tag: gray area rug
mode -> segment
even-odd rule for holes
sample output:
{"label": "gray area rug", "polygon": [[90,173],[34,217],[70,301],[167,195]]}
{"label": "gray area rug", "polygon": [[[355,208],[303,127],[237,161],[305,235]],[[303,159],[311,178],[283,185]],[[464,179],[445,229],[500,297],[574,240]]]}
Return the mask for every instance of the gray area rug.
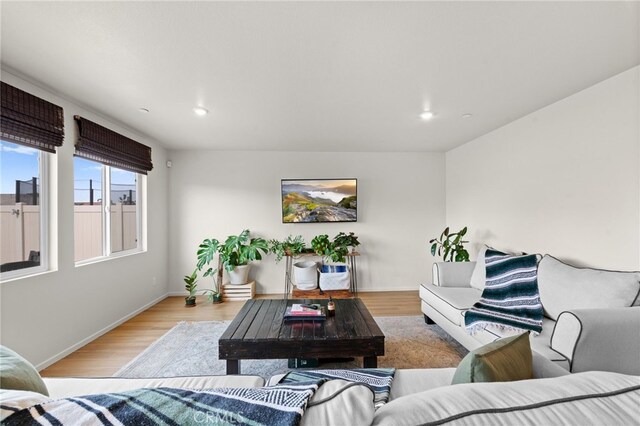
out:
{"label": "gray area rug", "polygon": [[[181,322],[160,338],[134,359],[116,373],[115,377],[137,378],[212,375],[226,375],[226,361],[218,359],[218,340],[231,321],[205,321],[203,322]],[[378,358],[378,367],[419,368],[456,367],[467,351],[438,326],[425,324],[422,316],[403,316],[401,317],[376,317],[376,321],[385,334],[385,356]],[[286,360],[244,360],[240,362],[242,374],[255,375],[267,378],[273,375],[289,371]],[[339,363],[321,363],[319,368],[362,368],[362,359],[357,357],[354,361]]]}

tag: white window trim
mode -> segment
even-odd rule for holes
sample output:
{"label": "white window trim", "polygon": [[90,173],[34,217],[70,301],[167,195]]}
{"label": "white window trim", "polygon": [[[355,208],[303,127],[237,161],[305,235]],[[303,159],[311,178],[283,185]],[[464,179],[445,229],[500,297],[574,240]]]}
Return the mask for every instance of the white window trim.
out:
{"label": "white window trim", "polygon": [[102,211],[103,255],[74,262],[75,266],[79,267],[87,265],[146,252],[145,246],[142,241],[142,226],[144,222],[143,213],[143,207],[144,199],[146,195],[142,188],[143,175],[136,173],[136,247],[131,249],[114,252],[111,251],[111,166],[102,165],[102,197],[103,207]]}
{"label": "white window trim", "polygon": [[0,282],[4,282],[20,278],[24,278],[43,273],[49,271],[49,234],[50,216],[49,205],[50,185],[49,166],[50,154],[44,151],[38,150],[40,192],[39,194],[40,216],[40,265],[38,266],[0,273]]}

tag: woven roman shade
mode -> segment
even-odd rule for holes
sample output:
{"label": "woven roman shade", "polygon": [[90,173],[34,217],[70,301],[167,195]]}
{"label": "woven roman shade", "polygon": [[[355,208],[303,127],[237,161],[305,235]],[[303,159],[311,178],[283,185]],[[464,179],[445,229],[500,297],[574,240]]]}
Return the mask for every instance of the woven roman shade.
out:
{"label": "woven roman shade", "polygon": [[146,174],[153,168],[151,156],[151,148],[79,116],[74,116],[79,128],[79,136],[75,146],[75,155],[82,157],[108,165],[138,173]]}
{"label": "woven roman shade", "polygon": [[0,82],[1,101],[0,116],[1,138],[6,141],[23,145],[45,151],[55,153],[57,148],[63,144],[64,136],[64,121],[62,108],[10,85],[4,82]]}

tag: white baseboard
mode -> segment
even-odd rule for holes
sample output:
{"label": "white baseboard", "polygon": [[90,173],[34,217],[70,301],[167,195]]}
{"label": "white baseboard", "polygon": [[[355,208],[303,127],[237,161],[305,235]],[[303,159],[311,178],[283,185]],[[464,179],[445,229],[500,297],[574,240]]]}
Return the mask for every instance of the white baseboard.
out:
{"label": "white baseboard", "polygon": [[171,293],[167,293],[150,302],[131,313],[93,334],[50,358],[35,366],[35,367],[39,372],[89,343],[94,340],[110,331],[123,323],[147,309],[163,300],[170,295],[173,295]]}

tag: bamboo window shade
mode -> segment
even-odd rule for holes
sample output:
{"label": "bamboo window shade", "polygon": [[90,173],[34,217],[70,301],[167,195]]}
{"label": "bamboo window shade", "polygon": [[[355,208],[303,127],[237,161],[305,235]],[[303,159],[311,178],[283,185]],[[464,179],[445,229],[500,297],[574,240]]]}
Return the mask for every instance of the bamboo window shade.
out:
{"label": "bamboo window shade", "polygon": [[11,142],[49,152],[55,153],[57,147],[62,146],[64,139],[64,124],[63,109],[56,105],[8,84],[0,81],[1,102],[0,115],[1,138],[6,141]]}
{"label": "bamboo window shade", "polygon": [[145,174],[153,168],[151,153],[151,148],[145,145],[133,140],[84,118],[79,116],[74,117],[79,129],[79,136],[75,146],[75,155],[108,165],[138,173]]}

